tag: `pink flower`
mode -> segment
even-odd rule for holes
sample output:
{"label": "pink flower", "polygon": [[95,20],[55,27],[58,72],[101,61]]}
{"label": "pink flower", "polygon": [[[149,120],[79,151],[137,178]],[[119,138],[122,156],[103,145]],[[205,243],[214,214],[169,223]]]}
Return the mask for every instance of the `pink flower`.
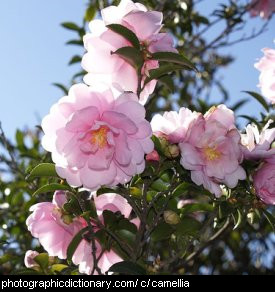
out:
{"label": "pink flower", "polygon": [[[134,32],[137,36],[143,49],[143,54],[145,58],[145,62],[142,69],[143,81],[144,81],[149,70],[158,68],[158,62],[154,60],[150,60],[147,56],[151,53],[162,51],[168,51],[177,52],[173,47],[173,38],[166,33],[158,33],[162,27],[162,13],[155,11],[147,11],[146,7],[139,3],[134,3],[129,0],[122,0],[118,6],[111,6],[104,9],[101,12],[103,20],[95,20],[90,23],[90,33],[84,36],[84,44],[87,51],[83,58],[82,66],[88,73],[84,78],[85,83],[96,86],[99,82],[107,86],[111,86],[119,91],[131,91],[136,93],[138,85],[138,79],[136,70],[128,63],[118,56],[110,53],[122,47],[132,46],[126,39],[114,32],[106,28],[106,25],[113,24],[121,24]],[[144,104],[149,96],[153,91],[156,84],[156,79],[146,85],[140,96],[140,102]]]}
{"label": "pink flower", "polygon": [[243,146],[243,153],[245,158],[255,160],[262,159],[266,159],[271,157],[275,155],[275,148],[270,149],[270,144],[274,141],[275,137],[275,128],[268,129],[269,125],[274,121],[270,120],[269,121],[262,130],[260,134],[257,126],[253,124],[249,124],[246,128],[246,133],[241,135],[241,142]]}
{"label": "pink flower", "polygon": [[28,268],[30,268],[39,267],[38,262],[37,264],[34,260],[35,257],[39,255],[40,254],[36,251],[30,250],[28,250],[25,255],[24,262],[25,266]]}
{"label": "pink flower", "polygon": [[[31,207],[30,209],[33,213],[28,217],[26,223],[31,234],[38,239],[44,249],[48,252],[49,256],[56,256],[62,259],[66,259],[67,255],[67,248],[74,237],[79,231],[87,226],[86,222],[82,217],[72,218],[69,223],[65,220],[64,211],[61,209],[66,201],[66,197],[64,191],[59,191],[54,194],[53,203],[47,202],[39,203]],[[125,199],[119,195],[115,194],[104,194],[98,197],[94,197],[95,204],[99,218],[103,222],[102,214],[104,210],[109,210],[113,212],[119,212],[127,218],[130,216],[132,209]],[[85,238],[80,243],[75,252],[72,259],[75,265],[79,265],[79,272],[89,274],[93,273],[94,263],[92,252],[92,243],[87,241]],[[96,252],[96,256],[98,260],[98,267],[104,274],[113,264],[123,260],[112,250],[106,250],[103,252],[100,243],[95,239]],[[25,263],[30,267],[33,254],[29,252],[25,258]],[[140,219],[136,218],[130,221],[138,227]],[[99,230],[95,223],[91,222],[95,232]]]}
{"label": "pink flower", "polygon": [[250,7],[250,13],[252,17],[254,17],[258,15],[260,15],[260,17],[267,19],[271,16],[274,11],[275,13],[275,1],[273,0],[252,0]]}
{"label": "pink flower", "polygon": [[190,134],[190,130],[191,125],[195,122],[200,115],[199,113],[193,112],[186,108],[181,108],[178,112],[174,111],[166,112],[163,115],[157,114],[154,116],[151,122],[152,130],[154,134],[160,137],[164,137],[171,143],[178,143],[183,141],[187,139]]}
{"label": "pink flower", "polygon": [[244,170],[240,165],[243,158],[240,142],[240,135],[235,126],[235,121],[233,112],[224,105],[220,105],[211,109],[203,116],[198,116],[196,122],[192,124],[189,137],[184,142],[180,142],[181,158],[180,162],[185,169],[191,170],[191,179],[198,185],[202,185],[211,192],[218,196],[222,193],[219,184],[224,184],[233,189],[237,185],[238,181],[246,178],[246,174]]}
{"label": "pink flower", "polygon": [[[114,212],[114,213],[119,211],[125,218],[129,217],[132,210],[131,206],[126,202],[128,201],[118,194],[111,193],[103,194],[97,197],[94,192],[94,200],[98,216],[103,223],[103,218],[102,214],[104,210],[108,210]],[[91,243],[85,240],[82,240],[75,253],[73,259],[74,264],[79,265],[79,270],[81,273],[90,274],[94,271],[94,264],[93,257],[91,251]],[[114,264],[124,260],[112,250],[102,252],[102,249],[99,243],[96,240],[96,247],[97,249],[96,254],[98,261],[98,266],[102,273],[106,273],[110,268]],[[136,218],[130,221],[138,227],[139,225],[139,220],[140,219]],[[95,270],[93,274],[98,274]]]}
{"label": "pink flower", "polygon": [[42,144],[44,148],[52,153],[52,158],[56,165],[57,172],[61,177],[66,179],[69,184],[76,187],[82,186],[88,189],[94,190],[98,188],[102,185],[115,185],[119,183],[125,183],[129,181],[133,175],[140,173],[144,170],[145,162],[144,155],[151,152],[154,146],[151,137],[152,131],[149,123],[145,119],[145,110],[143,106],[139,104],[136,94],[124,93],[115,100],[110,90],[101,93],[93,91],[88,86],[81,84],[73,86],[70,90],[68,96],[64,97],[56,104],[51,109],[50,114],[43,119],[42,125],[45,135],[42,140]]}
{"label": "pink flower", "polygon": [[[263,51],[264,55],[260,60],[260,61],[254,64],[255,68],[259,70],[261,73],[259,79],[259,86],[264,97],[271,101],[272,104],[275,104],[275,50],[273,49],[265,48],[261,51]],[[275,8],[275,0],[274,2],[274,10]]]}
{"label": "pink flower", "polygon": [[158,152],[155,150],[152,151],[152,152],[146,155],[146,160],[149,161],[159,161],[160,158]]}
{"label": "pink flower", "polygon": [[257,196],[266,204],[275,205],[275,164],[271,163],[265,163],[255,174],[253,177],[253,181]]}
{"label": "pink flower", "polygon": [[60,191],[55,193],[53,198],[53,202],[44,202],[33,205],[29,210],[33,213],[27,218],[26,222],[28,229],[34,237],[39,239],[39,241],[45,250],[48,252],[49,256],[56,256],[61,259],[65,259],[67,255],[67,249],[73,237],[86,225],[84,221],[74,219],[70,224],[63,222],[63,215],[61,209],[63,205],[58,205],[57,202],[66,201],[64,192]]}

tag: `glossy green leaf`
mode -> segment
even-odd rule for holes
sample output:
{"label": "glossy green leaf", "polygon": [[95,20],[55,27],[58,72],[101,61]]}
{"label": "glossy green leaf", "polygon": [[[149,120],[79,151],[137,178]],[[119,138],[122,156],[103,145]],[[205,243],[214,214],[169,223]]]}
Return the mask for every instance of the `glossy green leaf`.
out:
{"label": "glossy green leaf", "polygon": [[181,65],[182,66],[187,67],[193,70],[197,71],[197,70],[193,63],[189,61],[186,57],[180,54],[172,52],[157,52],[152,54],[152,59],[165,62],[169,62]]}
{"label": "glossy green leaf", "polygon": [[266,111],[269,111],[269,106],[263,96],[255,92],[249,91],[243,91],[248,94],[254,98],[264,107]]}
{"label": "glossy green leaf", "polygon": [[133,47],[123,47],[111,53],[114,54],[115,54],[121,57],[122,58],[135,68],[140,68],[143,64],[143,59],[142,55],[140,51]]}
{"label": "glossy green leaf", "polygon": [[66,185],[55,183],[51,183],[53,184],[48,184],[43,186],[37,190],[33,193],[33,196],[43,193],[52,192],[59,190],[69,190],[70,192],[71,188],[67,185]]}
{"label": "glossy green leaf", "polygon": [[159,223],[152,233],[151,236],[152,241],[156,242],[167,239],[170,237],[173,232],[174,229],[168,224],[164,222]]}
{"label": "glossy green leaf", "polygon": [[67,249],[67,259],[68,263],[71,263],[72,259],[73,256],[78,246],[83,238],[83,235],[88,232],[89,228],[90,227],[85,227],[76,234],[70,243]]}
{"label": "glossy green leaf", "polygon": [[171,194],[175,197],[181,196],[182,195],[190,188],[191,184],[187,182],[184,182],[182,183],[174,189],[173,193]]}
{"label": "glossy green leaf", "polygon": [[81,62],[82,58],[81,56],[77,55],[76,55],[72,57],[68,64],[70,65]]}
{"label": "glossy green leaf", "polygon": [[34,256],[34,260],[42,269],[43,270],[47,268],[49,264],[49,255],[46,253],[41,253],[35,257]]}
{"label": "glossy green leaf", "polygon": [[120,273],[118,274],[129,275],[146,275],[146,271],[144,268],[137,264],[129,261],[124,261],[114,264],[109,270],[109,272]]}
{"label": "glossy green leaf", "polygon": [[55,169],[55,164],[49,163],[42,163],[33,168],[29,175],[27,175],[26,180],[29,181],[37,177],[58,177],[58,176]]}
{"label": "glossy green leaf", "polygon": [[75,31],[80,31],[81,29],[78,25],[72,22],[63,22],[65,23],[61,23],[61,26],[67,29]]}
{"label": "glossy green leaf", "polygon": [[108,27],[108,28],[122,36],[132,44],[135,49],[140,50],[140,44],[139,40],[133,31],[130,30],[126,27],[122,25],[118,24],[111,24],[106,26]]}

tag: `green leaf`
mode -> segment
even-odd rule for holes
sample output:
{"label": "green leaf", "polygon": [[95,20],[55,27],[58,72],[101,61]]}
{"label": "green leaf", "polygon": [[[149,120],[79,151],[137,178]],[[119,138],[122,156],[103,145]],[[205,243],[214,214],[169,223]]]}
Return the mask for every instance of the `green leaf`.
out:
{"label": "green leaf", "polygon": [[133,31],[130,30],[126,27],[122,25],[118,24],[109,24],[111,25],[107,25],[107,27],[118,34],[122,36],[132,44],[135,49],[140,50],[140,44],[139,40]]}
{"label": "green leaf", "polygon": [[158,153],[162,153],[162,147],[160,141],[158,137],[154,135],[153,134],[151,138],[154,144],[154,148]]}
{"label": "green leaf", "polygon": [[167,239],[170,237],[173,232],[173,228],[168,224],[164,222],[159,223],[157,226],[154,230],[151,235],[151,238],[153,242],[156,242]]}
{"label": "green leaf", "polygon": [[137,232],[137,228],[135,224],[132,223],[127,219],[124,218],[120,220],[118,224],[118,228],[124,230],[130,231],[130,232],[135,234]]}
{"label": "green leaf", "polygon": [[15,258],[13,255],[9,254],[5,254],[1,256],[0,259],[0,264],[2,265],[7,262]]}
{"label": "green leaf", "polygon": [[67,260],[71,265],[72,259],[72,258],[78,246],[83,238],[83,235],[88,232],[89,228],[90,227],[85,227],[76,234],[70,243],[67,249]]}
{"label": "green leaf", "polygon": [[153,190],[160,191],[166,191],[169,187],[169,183],[165,183],[163,180],[159,179],[155,180],[151,185],[151,187]]}
{"label": "green leaf", "polygon": [[171,194],[175,197],[181,196],[182,195],[190,188],[191,184],[187,182],[184,182],[182,183],[174,189],[173,193]]}
{"label": "green leaf", "polygon": [[182,66],[187,67],[193,70],[197,71],[197,70],[193,63],[189,61],[186,57],[177,53],[169,52],[157,52],[152,54],[152,59],[154,59],[160,61],[173,63],[178,64]]}
{"label": "green leaf", "polygon": [[53,266],[52,264],[51,270],[54,272],[60,272],[66,268],[68,268],[68,266],[63,264],[54,264]]}
{"label": "green leaf", "polygon": [[29,181],[37,177],[58,177],[58,176],[55,169],[55,164],[49,163],[42,163],[33,168],[29,175],[27,175],[26,180]]}
{"label": "green leaf", "polygon": [[99,196],[103,194],[110,193],[116,193],[116,190],[111,188],[105,187],[101,187],[103,188],[98,189],[96,193],[98,197]]}
{"label": "green leaf", "polygon": [[273,215],[267,211],[263,209],[262,211],[265,217],[271,226],[273,231],[274,233],[275,231],[275,219]]}
{"label": "green leaf", "polygon": [[119,230],[116,231],[116,232],[122,240],[122,241],[127,243],[131,246],[134,246],[136,241],[136,235],[133,233],[127,230],[123,229]]}
{"label": "green leaf", "polygon": [[81,62],[82,58],[80,57],[82,56],[76,55],[72,57],[68,64],[69,65],[70,65]]}
{"label": "green leaf", "polygon": [[24,140],[24,136],[23,132],[17,129],[16,132],[16,139],[17,145],[20,150],[24,150],[25,149]]}
{"label": "green leaf", "polygon": [[114,225],[117,221],[117,219],[116,215],[112,212],[108,210],[104,210],[103,212],[104,224],[106,226],[110,226]]}
{"label": "green leaf", "polygon": [[175,89],[174,83],[172,78],[168,75],[167,75],[160,77],[159,80],[161,83],[165,85],[168,90],[172,93],[174,93]]}
{"label": "green leaf", "polygon": [[111,52],[111,54],[115,54],[121,57],[122,58],[135,68],[137,69],[141,67],[143,64],[143,57],[140,51],[133,47],[123,47],[113,52]]}
{"label": "green leaf", "polygon": [[125,261],[114,264],[109,270],[109,272],[112,272],[127,275],[146,275],[146,271],[144,268],[137,264],[129,261]]}
{"label": "green leaf", "polygon": [[243,220],[242,221],[243,217],[241,212],[238,208],[237,210],[237,220],[234,215],[233,217],[235,222],[235,226],[234,224],[233,230],[237,229],[237,228],[242,224]]}
{"label": "green leaf", "polygon": [[34,256],[34,260],[42,269],[43,270],[47,268],[49,264],[49,255],[46,253],[42,253],[40,254],[35,257]]}
{"label": "green leaf", "polygon": [[203,212],[201,211],[207,212],[211,212],[215,209],[214,208],[211,204],[203,203],[195,203],[193,204],[189,204],[183,207],[181,213],[183,214],[187,214],[195,212]]}
{"label": "green leaf", "polygon": [[265,100],[264,97],[259,94],[255,92],[249,91],[243,91],[253,97],[264,107],[267,112],[269,111],[269,106]]}
{"label": "green leaf", "polygon": [[156,69],[149,70],[149,76],[145,79],[144,86],[151,81],[155,79],[159,79],[171,72],[178,70],[182,70],[183,68],[183,67],[178,65],[172,64],[165,64],[167,65],[163,65]]}
{"label": "green leaf", "polygon": [[89,6],[85,13],[85,16],[84,17],[85,21],[89,22],[94,19],[95,16],[97,11],[95,5],[90,5],[92,6]]}
{"label": "green leaf", "polygon": [[189,217],[184,217],[182,218],[180,223],[176,225],[176,234],[179,235],[185,235],[196,236],[201,227],[201,223],[193,218]]}
{"label": "green leaf", "polygon": [[53,184],[48,184],[43,186],[34,192],[32,196],[34,196],[42,193],[53,192],[59,190],[69,190],[70,192],[71,188],[67,185],[66,185],[55,183],[51,183]]}
{"label": "green leaf", "polygon": [[72,22],[63,22],[65,23],[61,23],[61,26],[65,28],[70,30],[77,31],[79,32],[81,29],[78,25]]}
{"label": "green leaf", "polygon": [[69,94],[68,93],[68,89],[63,85],[58,83],[55,83],[51,84],[57,87],[61,90],[62,90],[65,95]]}
{"label": "green leaf", "polygon": [[71,41],[67,41],[66,44],[69,45],[76,45],[83,46],[83,41],[81,40],[69,40]]}

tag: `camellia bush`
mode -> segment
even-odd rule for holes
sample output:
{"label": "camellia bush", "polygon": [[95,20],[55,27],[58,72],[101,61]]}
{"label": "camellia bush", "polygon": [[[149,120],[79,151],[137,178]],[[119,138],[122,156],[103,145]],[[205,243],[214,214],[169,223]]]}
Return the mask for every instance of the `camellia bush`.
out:
{"label": "camellia bush", "polygon": [[[60,83],[54,84],[66,93],[49,111],[35,130],[17,130],[15,143],[9,141],[1,129],[0,141],[2,146],[1,158],[0,207],[0,270],[2,274],[135,274],[274,274],[274,240],[275,170],[274,126],[275,80],[275,49],[263,48],[264,55],[254,66],[260,71],[259,82],[261,94],[244,88],[244,95],[259,102],[260,118],[242,115],[247,127],[237,127],[238,110],[249,100],[236,97],[234,104],[217,73],[233,61],[233,57],[223,54],[223,48],[255,38],[266,30],[275,8],[273,0],[229,1],[214,8],[209,17],[202,15],[199,8],[202,1],[183,0],[171,1],[148,0],[135,3],[129,0],[113,1],[92,1],[88,3],[82,26],[67,21],[61,25],[78,36],[67,44],[85,47],[85,55],[74,55],[69,64],[81,62],[82,70],[73,77],[70,88]],[[263,25],[247,35],[239,35],[254,16],[263,18]],[[219,26],[213,39],[206,38],[207,33],[215,26]],[[211,98],[213,87],[220,97],[213,102]]]}

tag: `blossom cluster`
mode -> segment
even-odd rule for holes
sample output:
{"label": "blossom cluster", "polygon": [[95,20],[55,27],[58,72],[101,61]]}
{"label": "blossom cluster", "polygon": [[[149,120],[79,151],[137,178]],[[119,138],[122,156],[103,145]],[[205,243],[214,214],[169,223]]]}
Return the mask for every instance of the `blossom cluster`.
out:
{"label": "blossom cluster", "polygon": [[[215,106],[205,113],[193,112],[186,108],[155,115],[150,123],[145,119],[146,113],[144,105],[156,86],[156,79],[145,84],[145,80],[149,75],[151,70],[159,67],[158,61],[150,58],[151,54],[157,52],[178,52],[173,46],[173,37],[160,31],[162,27],[162,13],[155,11],[149,11],[141,4],[126,0],[122,0],[118,6],[111,6],[102,10],[102,20],[95,20],[90,23],[91,32],[84,36],[84,44],[87,51],[82,60],[82,66],[88,72],[84,79],[85,84],[77,84],[72,86],[68,94],[53,105],[49,114],[41,121],[44,134],[42,141],[43,148],[50,152],[58,174],[72,187],[81,187],[91,192],[90,200],[94,200],[99,222],[89,221],[80,216],[72,217],[63,209],[67,201],[67,194],[61,190],[55,193],[52,202],[39,203],[31,207],[31,214],[27,220],[27,225],[30,232],[41,244],[50,256],[66,259],[68,246],[74,237],[83,229],[91,226],[96,233],[100,228],[100,222],[104,227],[103,211],[108,210],[121,213],[125,218],[136,217],[127,201],[118,194],[108,193],[96,197],[96,191],[102,186],[114,186],[127,183],[136,175],[144,171],[147,160],[160,160],[161,153],[158,153],[151,138],[154,133],[166,146],[165,155],[170,159],[179,160],[180,165],[189,173],[192,181],[198,186],[202,186],[217,197],[222,196],[222,187],[235,188],[240,180],[245,180],[248,176],[243,165],[244,159],[263,162],[253,176],[255,190],[260,199],[267,204],[275,204],[275,149],[271,145],[275,137],[275,128],[269,128],[272,121],[268,122],[261,132],[254,124],[248,125],[245,133],[239,132],[236,126],[234,113],[224,105]],[[112,265],[123,260],[114,248],[104,249],[98,241],[83,237],[72,257],[73,264],[79,265],[80,273],[93,274],[98,272],[94,265],[94,256],[97,258],[97,268],[103,273],[107,272]],[[119,24],[130,30],[137,36],[144,60],[142,67],[138,70],[126,60],[114,52],[123,47],[131,47],[132,43],[108,27],[112,24]],[[260,82],[264,95],[274,103],[275,98],[274,75],[275,53],[271,50],[265,50],[265,57],[255,66],[261,71]],[[26,255],[25,263],[27,267],[34,267],[36,253],[29,251]],[[139,218],[130,221],[139,227]],[[91,251],[92,243],[96,251],[95,256]]]}

